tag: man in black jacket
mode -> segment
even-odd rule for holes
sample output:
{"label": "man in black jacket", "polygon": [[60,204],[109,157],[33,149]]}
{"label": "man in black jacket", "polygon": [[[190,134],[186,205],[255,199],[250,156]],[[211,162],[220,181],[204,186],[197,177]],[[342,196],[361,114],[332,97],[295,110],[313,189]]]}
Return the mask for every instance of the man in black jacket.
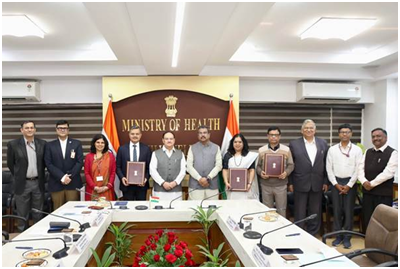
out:
{"label": "man in black jacket", "polygon": [[[308,119],[303,122],[301,130],[303,137],[290,142],[289,146],[292,153],[295,166],[294,170],[289,178],[289,192],[294,191],[294,220],[297,221],[316,213],[317,217],[307,222],[307,232],[313,235],[318,233],[321,223],[322,197],[323,191],[327,192],[328,186],[328,181],[326,171],[326,159],[328,146],[325,140],[315,137],[316,127],[314,121]],[[304,222],[298,225],[303,228],[306,226]]]}
{"label": "man in black jacket", "polygon": [[[26,121],[21,124],[21,132],[24,137],[10,141],[7,145],[7,165],[11,172],[14,178],[14,189],[17,215],[28,219],[32,207],[42,210],[43,206],[44,198],[45,172],[44,153],[46,145],[46,141],[36,138],[35,139],[36,127],[34,121]],[[35,223],[40,220],[42,214],[32,213],[33,222]],[[21,232],[25,226],[20,222],[18,228]]]}
{"label": "man in black jacket", "polygon": [[53,200],[54,210],[56,210],[68,201],[79,201],[79,193],[75,188],[82,188],[82,182],[80,174],[84,159],[82,146],[80,141],[68,137],[69,131],[69,123],[65,120],[59,120],[56,124],[57,139],[48,143],[45,152],[45,162],[50,175],[48,184],[48,188]]}
{"label": "man in black jacket", "polygon": [[[149,185],[149,180],[150,176],[149,171],[149,166],[151,158],[151,151],[149,147],[141,142],[140,141],[142,134],[141,130],[139,126],[131,126],[129,133],[130,142],[122,146],[118,149],[117,158],[117,174],[121,181],[120,184],[120,189],[123,193],[124,200],[132,200],[130,201],[139,200],[146,200],[146,196]],[[128,184],[128,179],[126,178],[127,166],[128,161],[135,162],[145,162],[145,183],[142,185],[132,185]]]}

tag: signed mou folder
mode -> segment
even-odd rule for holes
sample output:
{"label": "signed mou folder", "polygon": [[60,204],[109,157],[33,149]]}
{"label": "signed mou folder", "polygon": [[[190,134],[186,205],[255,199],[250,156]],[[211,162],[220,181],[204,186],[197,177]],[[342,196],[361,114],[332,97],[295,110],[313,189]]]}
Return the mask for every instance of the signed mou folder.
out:
{"label": "signed mou folder", "polygon": [[231,168],[233,169],[229,169],[229,183],[231,186],[231,191],[246,191],[247,189],[247,180],[248,182],[247,175],[247,169],[243,169]]}
{"label": "signed mou folder", "polygon": [[282,154],[272,154],[266,153],[264,157],[264,171],[267,175],[269,177],[279,177],[284,171],[284,155]]}
{"label": "signed mou folder", "polygon": [[128,162],[127,165],[127,175],[128,183],[132,185],[137,185],[144,184],[145,178],[145,162]]}

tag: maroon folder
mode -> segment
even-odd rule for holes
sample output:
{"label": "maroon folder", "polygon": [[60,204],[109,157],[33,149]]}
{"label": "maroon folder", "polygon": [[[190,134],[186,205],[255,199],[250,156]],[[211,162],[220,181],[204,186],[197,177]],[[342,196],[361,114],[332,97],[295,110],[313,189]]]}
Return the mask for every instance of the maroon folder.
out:
{"label": "maroon folder", "polygon": [[144,184],[145,176],[145,162],[127,162],[127,175],[128,183],[132,185],[135,185]]}
{"label": "maroon folder", "polygon": [[264,171],[267,175],[269,177],[279,177],[284,171],[284,155],[282,154],[274,154],[266,153],[264,156]]}
{"label": "maroon folder", "polygon": [[241,169],[231,168],[233,169],[229,169],[229,183],[231,186],[231,191],[247,191],[247,169]]}

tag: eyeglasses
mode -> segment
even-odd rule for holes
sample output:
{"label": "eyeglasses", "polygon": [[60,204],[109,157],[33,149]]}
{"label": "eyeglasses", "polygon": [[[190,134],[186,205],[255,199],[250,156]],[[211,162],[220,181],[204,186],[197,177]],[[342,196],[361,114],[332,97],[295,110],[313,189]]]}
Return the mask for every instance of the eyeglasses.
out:
{"label": "eyeglasses", "polygon": [[305,127],[304,130],[314,130],[316,128],[312,127]]}
{"label": "eyeglasses", "polygon": [[69,127],[57,127],[56,129],[61,131],[65,131],[69,129]]}
{"label": "eyeglasses", "polygon": [[352,132],[348,131],[340,131],[339,134],[349,134]]}
{"label": "eyeglasses", "polygon": [[268,134],[268,136],[273,137],[278,137],[281,135],[279,134]]}

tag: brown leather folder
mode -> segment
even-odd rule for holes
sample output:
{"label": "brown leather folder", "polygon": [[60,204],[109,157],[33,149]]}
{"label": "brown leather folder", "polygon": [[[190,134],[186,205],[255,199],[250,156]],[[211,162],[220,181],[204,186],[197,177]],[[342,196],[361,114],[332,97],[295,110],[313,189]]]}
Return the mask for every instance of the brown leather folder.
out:
{"label": "brown leather folder", "polygon": [[231,191],[246,191],[247,189],[247,180],[248,182],[247,175],[247,169],[243,169],[231,168],[233,169],[229,169],[229,183],[231,186]]}
{"label": "brown leather folder", "polygon": [[264,156],[264,171],[267,175],[269,177],[279,177],[284,171],[284,155],[282,154],[274,154],[266,153]]}
{"label": "brown leather folder", "polygon": [[144,184],[145,176],[145,162],[128,162],[127,165],[127,175],[128,183],[132,185],[135,185]]}

